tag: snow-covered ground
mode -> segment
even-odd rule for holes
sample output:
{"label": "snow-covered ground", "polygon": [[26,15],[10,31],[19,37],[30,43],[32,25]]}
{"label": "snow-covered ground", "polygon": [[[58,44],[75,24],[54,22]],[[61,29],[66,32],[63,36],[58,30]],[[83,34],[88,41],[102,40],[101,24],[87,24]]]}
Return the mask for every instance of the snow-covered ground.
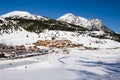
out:
{"label": "snow-covered ground", "polygon": [[[62,50],[60,49],[55,49],[60,53],[56,53],[56,52],[40,56],[31,57],[29,58],[12,60],[0,61],[0,79],[5,80],[120,80],[120,49],[108,49],[90,50],[81,50],[78,48],[71,48],[67,50],[71,51],[70,52],[69,54],[63,54]],[[7,67],[4,67],[5,66]]]}
{"label": "snow-covered ground", "polygon": [[[118,48],[120,47],[120,43],[109,39],[100,39],[89,36],[88,35],[89,32],[85,34],[79,34],[75,32],[59,31],[52,30],[48,31],[50,30],[45,30],[39,34],[34,33],[30,32],[27,31],[21,28],[21,30],[15,31],[17,30],[12,30],[14,31],[9,33],[11,34],[5,33],[4,32],[1,36],[0,34],[0,43],[4,43],[8,45],[23,45],[21,44],[28,45],[32,45],[33,43],[38,41],[39,40],[51,40],[52,37],[56,37],[55,38],[60,40],[62,39],[66,39],[70,40],[75,43],[83,44],[85,47],[89,47],[104,48]],[[104,34],[104,33],[100,31],[97,31],[93,33],[96,33],[96,35],[100,34]]]}

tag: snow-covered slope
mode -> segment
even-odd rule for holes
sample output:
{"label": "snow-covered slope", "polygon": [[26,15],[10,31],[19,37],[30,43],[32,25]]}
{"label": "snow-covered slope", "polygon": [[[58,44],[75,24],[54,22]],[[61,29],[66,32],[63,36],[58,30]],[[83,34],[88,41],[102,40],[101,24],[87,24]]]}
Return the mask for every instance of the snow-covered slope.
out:
{"label": "snow-covered slope", "polygon": [[79,48],[72,48],[74,49],[69,49],[70,54],[63,54],[62,49],[54,50],[60,52],[58,53],[55,52],[50,54],[28,58],[18,59],[2,61],[0,61],[0,79],[5,80],[120,80],[120,53],[119,55],[120,49],[114,49],[108,50],[104,49],[100,50],[79,50]]}
{"label": "snow-covered slope", "polygon": [[6,18],[14,18],[12,19],[17,18],[30,19],[34,20],[45,19],[45,20],[47,19],[41,16],[35,15],[25,11],[14,11],[9,13],[8,13],[1,16],[1,17]]}
{"label": "snow-covered slope", "polygon": [[88,19],[78,16],[73,15],[72,13],[68,13],[58,18],[57,20],[69,23],[81,26],[86,28],[90,30],[94,30],[92,31],[97,30],[98,30],[110,32],[112,30],[110,30],[104,26],[103,22],[101,20],[97,19]]}
{"label": "snow-covered slope", "polygon": [[[75,43],[83,44],[86,47],[104,48],[116,48],[120,47],[120,43],[112,40],[106,39],[100,39],[92,37],[88,35],[88,31],[86,34],[81,34],[74,32],[61,31],[57,30],[58,31],[54,30],[45,30],[42,32],[38,34],[31,32],[29,32],[21,28],[22,29],[15,31],[17,30],[13,30],[12,32],[9,33],[11,34],[5,33],[1,35],[0,36],[0,41],[1,43],[5,43],[9,45],[23,45],[21,44],[27,45],[31,45],[38,40],[51,40],[52,38],[53,37],[54,37],[59,40],[65,39],[70,40]],[[105,34],[102,32],[97,31],[93,33],[97,35],[100,34]]]}

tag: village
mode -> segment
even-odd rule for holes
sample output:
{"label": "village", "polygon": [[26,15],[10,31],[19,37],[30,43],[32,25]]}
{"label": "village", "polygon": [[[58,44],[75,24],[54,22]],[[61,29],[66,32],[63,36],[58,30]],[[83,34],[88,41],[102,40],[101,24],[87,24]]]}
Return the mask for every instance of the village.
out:
{"label": "village", "polygon": [[8,45],[0,44],[0,58],[14,59],[15,57],[15,59],[19,58],[28,57],[32,56],[39,55],[38,52],[39,54],[40,50],[39,48],[35,46],[31,46],[27,47],[24,45],[16,46]]}
{"label": "village", "polygon": [[54,47],[59,48],[71,48],[83,46],[83,44],[79,44],[73,43],[69,40],[40,40],[34,43],[33,44],[37,46],[45,46],[51,48],[56,48]]}
{"label": "village", "polygon": [[[55,51],[54,48],[62,49],[63,54],[69,54],[69,50],[66,48],[70,48],[83,46],[83,44],[74,44],[69,40],[40,40],[38,41],[32,44],[34,45],[30,46],[24,46],[26,45],[14,46],[10,45],[0,44],[0,58],[11,59],[23,58],[28,57],[41,55],[45,55],[46,54],[55,52]],[[48,48],[41,49],[43,48],[39,48],[39,46],[43,46]],[[59,52],[57,51],[56,51],[57,54]]]}

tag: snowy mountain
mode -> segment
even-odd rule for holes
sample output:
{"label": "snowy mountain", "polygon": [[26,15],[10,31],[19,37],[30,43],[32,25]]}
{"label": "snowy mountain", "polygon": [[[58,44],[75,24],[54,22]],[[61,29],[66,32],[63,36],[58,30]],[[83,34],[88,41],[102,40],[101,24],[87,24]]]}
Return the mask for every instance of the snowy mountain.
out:
{"label": "snowy mountain", "polygon": [[68,13],[64,15],[57,19],[57,20],[62,21],[73,24],[83,26],[86,28],[87,26],[87,19],[84,18],[79,16],[74,16],[72,13]]}
{"label": "snowy mountain", "polygon": [[88,19],[78,16],[76,16],[71,13],[68,13],[58,18],[57,20],[69,23],[81,26],[90,30],[95,31],[97,30],[100,31],[98,30],[108,32],[113,32],[111,30],[106,27],[105,26],[101,20],[97,19]]}
{"label": "snowy mountain", "polygon": [[[14,28],[16,29],[20,27],[21,27],[28,31],[39,33],[44,30],[46,29],[53,30],[58,30],[67,31],[65,30],[70,31],[74,31],[78,30],[83,31],[88,30],[82,27],[79,27],[79,26],[66,23],[65,23],[52,19],[49,18],[48,20],[48,18],[37,15],[32,14],[27,12],[19,11],[14,11],[9,13],[8,13],[4,15],[0,16],[1,18],[1,28],[2,32],[4,30],[9,30],[10,28]],[[1,34],[1,30],[0,32]]]}
{"label": "snowy mountain", "polygon": [[[115,47],[119,47],[120,37],[120,35],[116,33],[109,31],[109,29],[103,26],[102,27],[103,23],[100,20],[96,19],[89,20],[82,17],[77,17],[72,14],[66,14],[66,17],[63,16],[64,20],[68,21],[68,23],[66,22],[61,21],[43,17],[38,15],[37,16],[33,14],[27,12],[19,11],[15,11],[8,13],[4,15],[0,16],[0,43],[13,44],[13,45],[28,44],[32,44],[38,40],[45,40],[48,38],[46,37],[55,36],[59,39],[67,39],[77,43],[81,43],[85,45],[85,46],[92,47],[98,47],[102,48],[103,47],[107,48],[110,47],[114,48]],[[94,23],[94,26],[89,26],[89,29],[88,26],[90,24],[86,24],[90,21],[92,23]],[[77,22],[79,22],[82,21],[81,25]],[[112,45],[114,46],[109,46]],[[116,45],[117,43],[118,45]],[[75,24],[76,23],[78,24]],[[91,45],[92,44],[94,45]]]}
{"label": "snowy mountain", "polygon": [[35,20],[44,19],[42,20],[47,19],[42,17],[42,16],[35,15],[25,11],[14,11],[9,13],[8,13],[1,16],[1,17],[6,18],[12,18],[13,19],[17,18],[30,19]]}

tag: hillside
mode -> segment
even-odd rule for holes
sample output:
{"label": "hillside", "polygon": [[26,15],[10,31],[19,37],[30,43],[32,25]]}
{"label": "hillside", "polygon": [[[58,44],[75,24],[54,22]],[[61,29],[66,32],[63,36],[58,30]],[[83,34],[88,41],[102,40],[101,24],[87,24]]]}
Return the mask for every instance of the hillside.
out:
{"label": "hillside", "polygon": [[[118,34],[112,31],[103,25],[102,22],[97,19],[91,20],[90,21],[92,25],[90,26],[90,24],[88,29],[88,26],[85,27],[85,25],[88,25],[85,21],[87,20],[88,21],[87,19],[79,17],[75,17],[74,15],[70,14],[69,13],[69,17],[70,15],[74,17],[82,20],[82,23],[78,23],[81,21],[79,19],[77,23],[81,24],[83,25],[79,25],[75,23],[69,22],[65,22],[60,20],[56,20],[49,18],[44,17],[37,15],[32,14],[28,12],[20,11],[13,11],[15,12],[11,12],[4,15],[0,16],[0,34],[1,38],[0,39],[1,43],[13,43],[18,41],[23,41],[24,43],[22,44],[28,43],[30,43],[26,41],[28,40],[29,41],[28,39],[32,40],[30,44],[33,44],[31,43],[35,42],[40,39],[40,40],[42,39],[41,36],[46,35],[47,32],[47,36],[43,36],[46,37],[50,35],[55,36],[61,38],[66,38],[70,35],[67,34],[71,33],[71,35],[75,36],[76,39],[80,40],[82,39],[78,37],[81,36],[85,38],[84,40],[89,40],[89,37],[94,40],[94,39],[98,39],[99,41],[103,40],[111,40],[120,42],[120,34]],[[67,19],[71,20],[71,16],[70,19],[66,17],[65,21]],[[62,34],[59,32],[62,32],[63,36],[58,36]],[[72,36],[70,36],[70,40],[72,40]],[[52,31],[54,33],[48,33]],[[9,42],[7,38],[9,38],[10,41]],[[89,42],[90,44],[90,41],[86,41]],[[90,28],[91,26],[93,27],[91,28]],[[34,37],[34,42],[33,40]],[[84,43],[86,44],[85,41]],[[68,15],[67,13],[66,15]],[[94,23],[94,27],[93,25]],[[23,42],[19,42],[21,43]],[[79,41],[78,43],[80,43]],[[100,24],[97,24],[98,23]],[[15,42],[12,42],[13,41]]]}

